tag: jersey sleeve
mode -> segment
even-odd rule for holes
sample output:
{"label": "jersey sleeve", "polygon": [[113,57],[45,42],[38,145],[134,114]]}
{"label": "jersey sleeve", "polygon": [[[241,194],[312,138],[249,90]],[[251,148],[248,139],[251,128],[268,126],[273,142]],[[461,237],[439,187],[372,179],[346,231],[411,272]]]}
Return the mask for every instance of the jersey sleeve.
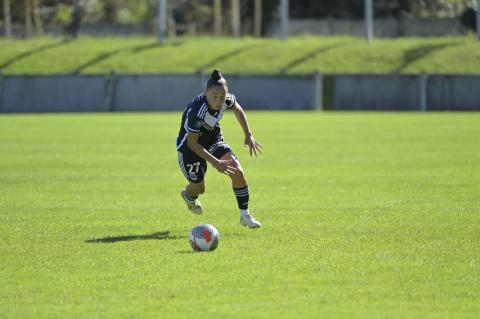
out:
{"label": "jersey sleeve", "polygon": [[233,109],[235,107],[236,103],[236,99],[235,95],[228,93],[226,97],[226,101],[225,102],[227,109]]}
{"label": "jersey sleeve", "polygon": [[202,118],[199,117],[199,111],[198,109],[192,108],[190,112],[188,113],[186,123],[187,123],[186,127],[187,131],[196,133],[200,132],[203,122]]}

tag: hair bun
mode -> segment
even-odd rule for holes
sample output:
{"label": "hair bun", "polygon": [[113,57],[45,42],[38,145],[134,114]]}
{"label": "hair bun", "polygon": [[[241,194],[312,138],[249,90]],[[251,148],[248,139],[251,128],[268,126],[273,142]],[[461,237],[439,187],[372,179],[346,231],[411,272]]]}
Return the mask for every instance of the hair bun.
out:
{"label": "hair bun", "polygon": [[211,79],[215,81],[219,81],[222,77],[222,75],[220,71],[215,69],[211,74]]}

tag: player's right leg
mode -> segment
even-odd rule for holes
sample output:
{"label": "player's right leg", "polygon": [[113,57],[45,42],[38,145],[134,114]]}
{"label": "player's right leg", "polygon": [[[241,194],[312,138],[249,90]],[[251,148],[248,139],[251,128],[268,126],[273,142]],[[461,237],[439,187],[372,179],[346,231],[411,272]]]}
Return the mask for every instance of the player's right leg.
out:
{"label": "player's right leg", "polygon": [[219,159],[230,161],[232,166],[234,166],[236,169],[234,174],[230,176],[232,183],[233,190],[237,200],[238,206],[240,210],[240,223],[242,226],[246,226],[250,228],[257,228],[261,227],[261,223],[257,220],[251,215],[248,207],[249,203],[249,190],[245,176],[242,168],[239,161],[233,153],[230,151],[224,155]]}
{"label": "player's right leg", "polygon": [[246,179],[242,168],[239,161],[233,153],[229,145],[225,143],[222,136],[220,135],[217,142],[213,145],[209,149],[213,156],[220,159],[229,161],[235,168],[235,173],[230,175],[231,180],[234,193],[237,200],[238,207],[240,211],[240,224],[243,226],[247,226],[250,228],[260,228],[262,224],[251,215],[248,208],[249,200],[249,191]]}
{"label": "player's right leg", "polygon": [[206,162],[191,152],[178,152],[178,157],[179,165],[183,174],[190,183],[181,192],[181,196],[184,201],[191,212],[195,214],[203,214],[203,208],[198,198],[199,195],[205,192],[205,184]]}

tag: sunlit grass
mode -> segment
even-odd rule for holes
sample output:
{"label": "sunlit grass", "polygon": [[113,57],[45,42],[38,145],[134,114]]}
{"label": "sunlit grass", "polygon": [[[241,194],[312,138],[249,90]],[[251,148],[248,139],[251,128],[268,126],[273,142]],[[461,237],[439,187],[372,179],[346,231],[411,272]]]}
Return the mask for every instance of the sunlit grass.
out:
{"label": "sunlit grass", "polygon": [[[226,138],[243,164],[251,191],[251,211],[264,224],[260,230],[242,229],[229,180],[210,167],[207,176],[207,192],[201,198],[206,211],[203,216],[192,216],[178,195],[185,182],[178,166],[174,141],[179,127],[180,113],[135,114],[5,115],[0,117],[0,313],[2,318],[106,318],[191,318],[197,316],[240,318],[474,318],[480,311],[480,175],[480,117],[475,113],[401,113],[314,113],[248,112],[255,137],[265,146],[263,156],[251,159],[243,148],[241,131],[232,114],[225,115],[223,126]],[[186,237],[195,224],[207,222],[216,226],[222,236],[218,249],[211,253],[193,253]]]}
{"label": "sunlit grass", "polygon": [[264,39],[247,38],[237,39],[224,38],[218,39],[206,37],[194,38],[180,38],[168,40],[163,46],[159,46],[155,37],[103,38],[82,37],[75,41],[65,42],[58,38],[38,38],[30,40],[0,40],[0,71],[5,74],[108,73],[185,73],[208,72],[213,68],[219,68],[228,73],[301,74],[316,72],[327,73],[480,73],[480,45],[475,37],[377,39],[371,45],[361,38],[300,36],[290,38],[286,41],[272,38]]}

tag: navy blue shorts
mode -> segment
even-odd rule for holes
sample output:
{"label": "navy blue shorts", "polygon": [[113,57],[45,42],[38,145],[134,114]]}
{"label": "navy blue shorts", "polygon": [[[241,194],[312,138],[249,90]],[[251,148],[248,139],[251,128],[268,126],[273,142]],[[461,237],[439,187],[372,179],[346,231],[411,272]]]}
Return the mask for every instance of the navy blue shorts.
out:
{"label": "navy blue shorts", "polygon": [[[205,176],[207,169],[207,162],[196,154],[190,148],[186,147],[184,152],[178,151],[178,160],[180,168],[183,174],[187,180],[193,183],[198,183],[202,182]],[[226,154],[232,151],[229,145],[224,142],[222,138],[219,141],[211,145],[207,150],[210,153],[216,158],[219,159]]]}

